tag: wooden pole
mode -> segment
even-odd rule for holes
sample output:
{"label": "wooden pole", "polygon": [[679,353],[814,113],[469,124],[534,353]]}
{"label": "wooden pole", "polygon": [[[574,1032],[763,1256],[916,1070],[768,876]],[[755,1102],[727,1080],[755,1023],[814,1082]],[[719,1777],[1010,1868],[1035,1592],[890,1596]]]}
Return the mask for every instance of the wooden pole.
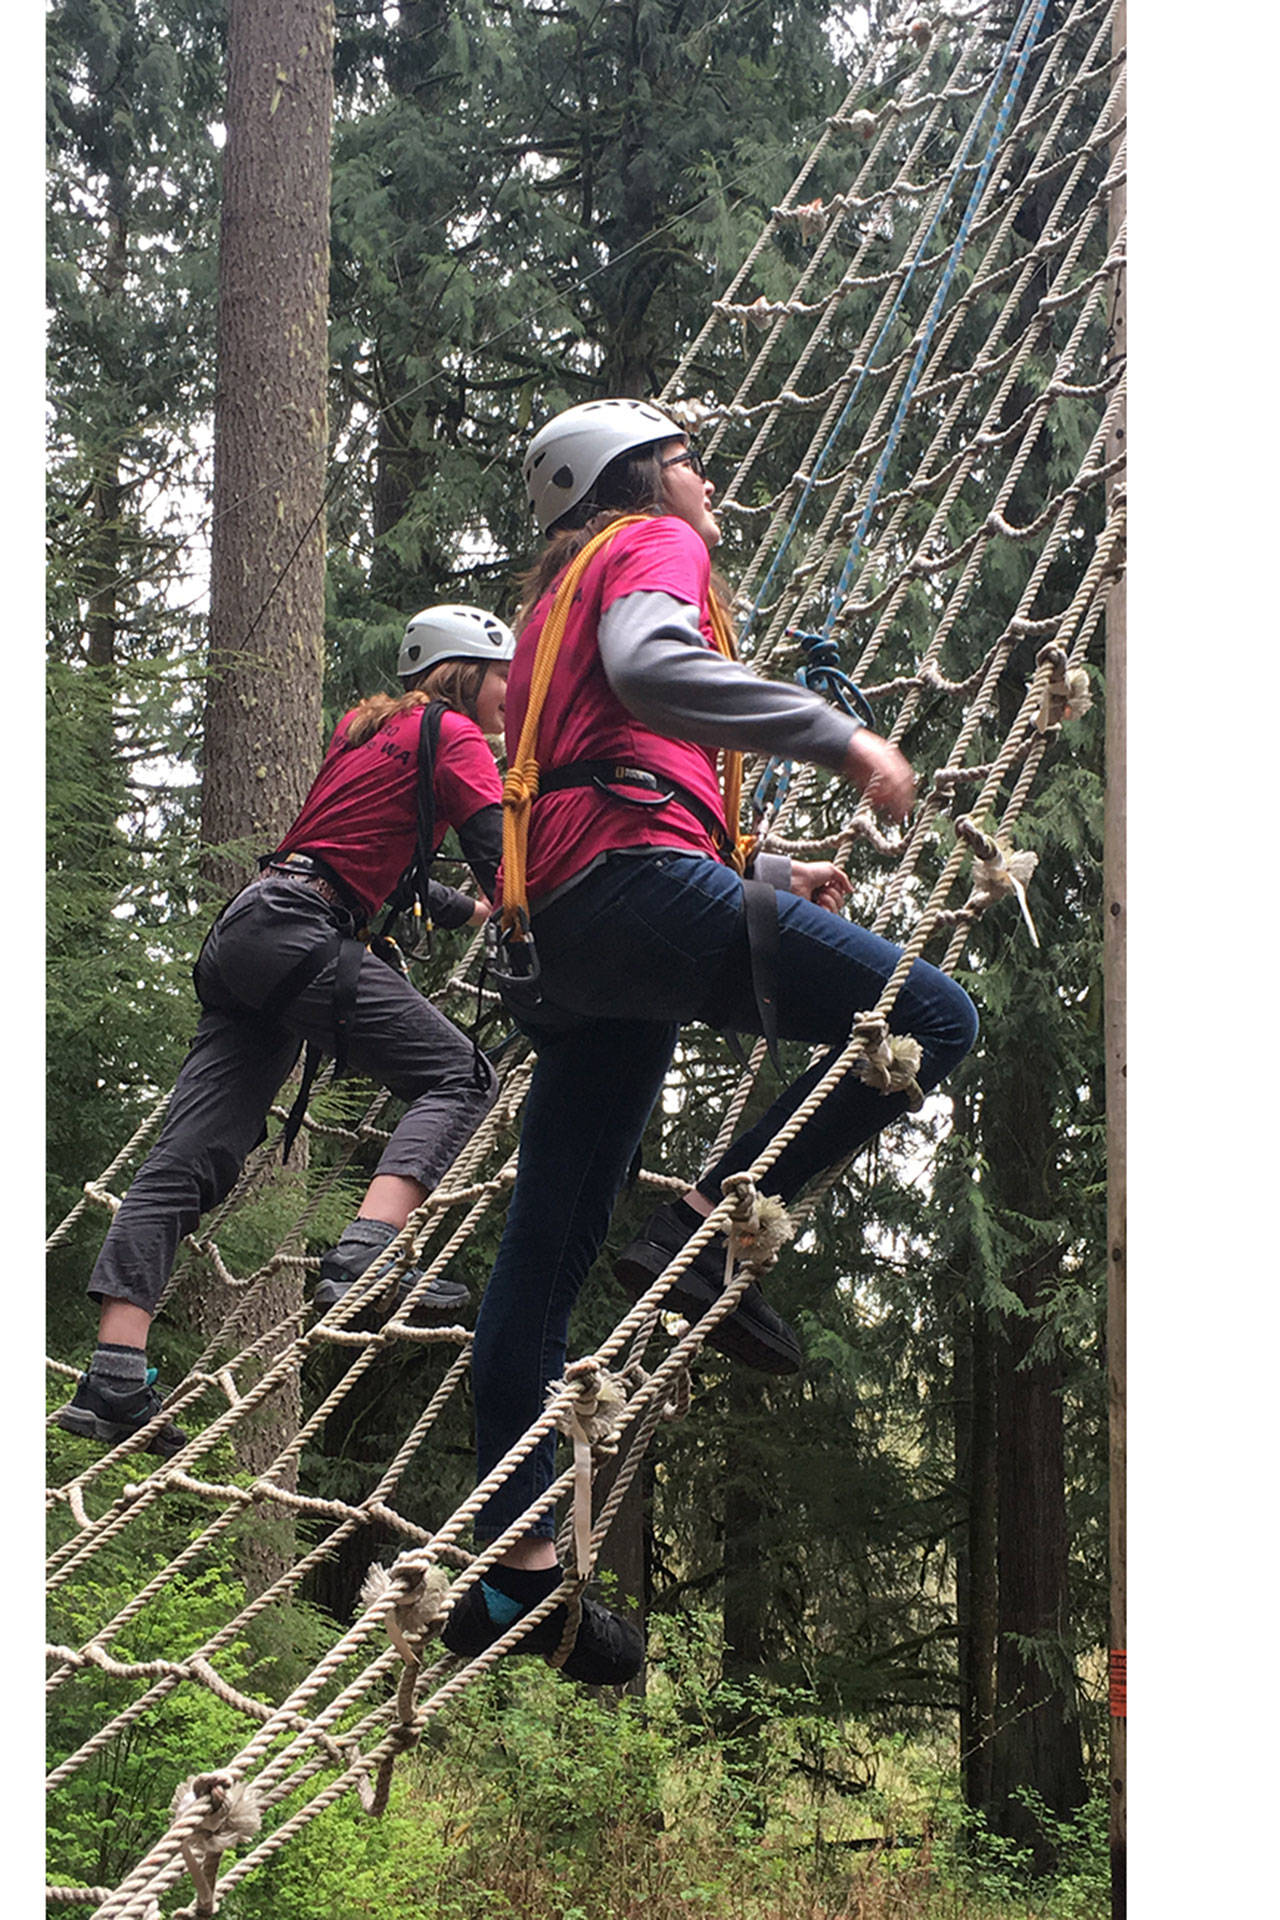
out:
{"label": "wooden pole", "polygon": [[[1107,1325],[1110,1471],[1110,1847],[1112,1920],[1124,1920],[1126,1905],[1127,1782],[1125,1665],[1126,1657],[1126,942],[1126,601],[1123,575],[1110,588],[1106,614],[1106,812],[1104,836],[1104,978],[1108,1159],[1108,1302]],[[1111,364],[1124,360],[1126,349],[1125,277],[1121,267],[1111,294],[1109,357]],[[1114,245],[1126,219],[1124,184],[1113,192],[1109,213],[1109,238]],[[1123,60],[1126,46],[1125,3],[1121,0],[1113,25],[1113,54]],[[1110,461],[1125,448],[1125,418],[1122,410],[1106,454]],[[1109,483],[1108,511],[1122,511],[1122,480]]]}

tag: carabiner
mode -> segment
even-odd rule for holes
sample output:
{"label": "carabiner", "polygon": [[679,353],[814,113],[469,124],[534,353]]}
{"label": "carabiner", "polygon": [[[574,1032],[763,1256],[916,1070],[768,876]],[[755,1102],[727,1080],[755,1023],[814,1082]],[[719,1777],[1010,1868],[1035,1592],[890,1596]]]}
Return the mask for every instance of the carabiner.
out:
{"label": "carabiner", "polygon": [[862,691],[840,668],[837,643],[829,636],[789,629],[788,637],[797,640],[806,656],[806,663],[797,670],[796,678],[853,717],[863,720],[866,725],[874,729],[876,724],[874,711]]}

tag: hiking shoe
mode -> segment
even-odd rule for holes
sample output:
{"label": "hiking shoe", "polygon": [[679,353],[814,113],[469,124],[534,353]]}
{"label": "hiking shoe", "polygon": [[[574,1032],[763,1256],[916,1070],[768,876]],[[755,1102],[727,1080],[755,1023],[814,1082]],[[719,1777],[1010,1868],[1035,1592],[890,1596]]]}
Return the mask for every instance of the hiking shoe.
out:
{"label": "hiking shoe", "polygon": [[[144,1385],[124,1393],[112,1392],[86,1374],[81,1374],[73,1399],[56,1413],[56,1423],[65,1430],[112,1447],[139,1431],[160,1412],[163,1398],[155,1386],[156,1369],[148,1369]],[[171,1457],[187,1444],[188,1436],[171,1421],[166,1421],[149,1437],[145,1450],[164,1458]]]}
{"label": "hiking shoe", "polygon": [[[470,1302],[470,1290],[465,1284],[446,1275],[436,1276],[414,1302],[410,1323],[456,1314],[464,1310]],[[320,1281],[311,1299],[316,1313],[325,1313],[343,1299],[354,1282],[349,1278],[326,1277],[323,1264]],[[412,1288],[422,1277],[422,1268],[403,1274],[396,1290],[395,1309],[400,1309]]]}
{"label": "hiking shoe", "polygon": [[[623,1686],[636,1676],[644,1661],[645,1641],[635,1625],[593,1600],[582,1597],[579,1630],[572,1649],[559,1670],[569,1678],[586,1685]],[[494,1623],[487,1610],[481,1582],[474,1583],[454,1606],[443,1626],[441,1639],[449,1652],[468,1660],[477,1656],[510,1629]],[[516,1654],[536,1653],[547,1659],[558,1650],[566,1621],[566,1607],[561,1603],[510,1650]]]}
{"label": "hiking shoe", "polygon": [[[353,1283],[373,1268],[379,1256],[398,1235],[401,1229],[377,1220],[357,1219],[346,1228],[337,1246],[322,1257],[319,1281],[311,1302],[316,1313],[326,1313],[345,1297]],[[460,1312],[470,1303],[470,1291],[463,1282],[441,1275],[434,1279],[415,1301],[410,1324]],[[412,1269],[400,1276],[395,1293],[395,1307],[397,1311],[422,1277],[423,1269]]]}
{"label": "hiking shoe", "polygon": [[[780,1375],[797,1372],[804,1356],[794,1330],[771,1308],[754,1281],[746,1288],[733,1312],[707,1333],[706,1343],[752,1369]],[[679,1218],[672,1206],[664,1204],[655,1210],[637,1238],[626,1247],[614,1263],[614,1275],[633,1301],[645,1294],[690,1238],[692,1232]],[[676,1311],[695,1324],[722,1294],[726,1253],[726,1236],[717,1233],[669,1288],[664,1300],[664,1310]]]}

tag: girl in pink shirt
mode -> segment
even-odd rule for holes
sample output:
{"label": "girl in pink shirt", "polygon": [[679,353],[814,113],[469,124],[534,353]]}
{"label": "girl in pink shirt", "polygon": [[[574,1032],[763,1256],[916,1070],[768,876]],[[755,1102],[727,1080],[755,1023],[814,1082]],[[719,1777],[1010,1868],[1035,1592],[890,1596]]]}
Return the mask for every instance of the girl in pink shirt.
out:
{"label": "girl in pink shirt", "polygon": [[[72,1433],[112,1446],[146,1428],[148,1450],[168,1457],[185,1444],[185,1434],[167,1417],[145,1351],[151,1321],[183,1236],[229,1193],[251,1148],[264,1136],[267,1111],[304,1045],[312,1066],[322,1050],[386,1087],[409,1105],[385,1150],[357,1217],[323,1261],[314,1304],[321,1312],[335,1306],[399,1233],[439,1180],[492,1104],[497,1081],[486,1059],[407,979],[358,936],[371,914],[394,896],[421,894],[441,926],[475,925],[487,917],[501,848],[500,783],[487,737],[501,732],[514,638],[509,628],[481,609],[440,605],[409,622],[398,664],[403,692],[369,698],[341,719],[302,811],[258,875],[218,916],[195,966],[195,986],[203,1012],[156,1145],[129,1187],[95,1263],[88,1290],[101,1307],[97,1350],[58,1423]],[[428,878],[429,857],[452,825],[483,896],[480,902]],[[467,1301],[466,1288],[444,1276],[415,1298],[415,1310],[451,1311]],[[292,1120],[301,1121],[307,1074]]]}
{"label": "girl in pink shirt", "polygon": [[[606,400],[568,409],[535,435],[523,468],[531,504],[549,543],[529,578],[508,690],[508,766],[516,763],[539,641],[567,568],[597,535],[608,536],[584,563],[542,705],[525,863],[527,906],[508,903],[497,953],[509,1006],[538,1048],[506,1228],[477,1322],[473,1359],[479,1475],[488,1476],[542,1411],[548,1382],[564,1372],[570,1309],[607,1231],[611,1210],[658,1096],[683,1022],[825,1045],[827,1057],[796,1080],[678,1201],[659,1207],[614,1267],[632,1299],[646,1292],[721,1198],[724,1177],[752,1165],[844,1047],[857,1014],[877,1003],[901,950],[844,917],[850,879],[834,864],[760,855],[740,872],[733,856],[739,821],[724,816],[718,758],[748,750],[824,765],[900,820],[914,801],[914,773],[897,748],[799,684],[764,681],[739,662],[710,558],[720,537],[701,460],[679,426],[645,401]],[[530,1514],[554,1479],[554,1439],[527,1455],[482,1508],[474,1532],[481,1548],[529,1515],[520,1537],[453,1606],[442,1635],[454,1652],[470,1657],[561,1584],[551,1509]],[[847,1075],[764,1174],[761,1188],[786,1201],[904,1111],[906,1095],[883,1095]],[[890,1024],[921,1042],[920,1090],[934,1087],[975,1041],[977,1018],[966,994],[938,970],[917,961],[896,1001]],[[741,1364],[783,1375],[804,1366],[798,1338],[752,1284],[707,1340]],[[588,1598],[564,1672],[589,1683],[625,1683],[643,1661],[643,1641],[632,1624]],[[721,1293],[726,1245],[717,1236],[668,1290],[668,1305],[696,1321]],[[556,1652],[566,1626],[561,1605],[518,1642],[524,1651]]]}

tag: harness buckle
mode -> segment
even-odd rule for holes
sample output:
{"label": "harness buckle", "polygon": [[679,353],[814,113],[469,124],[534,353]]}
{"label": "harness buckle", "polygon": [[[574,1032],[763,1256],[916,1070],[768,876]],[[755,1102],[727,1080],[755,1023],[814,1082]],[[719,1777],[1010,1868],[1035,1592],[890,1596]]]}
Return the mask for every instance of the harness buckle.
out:
{"label": "harness buckle", "polygon": [[496,914],[484,926],[485,971],[495,980],[505,1000],[517,1011],[527,1011],[542,1003],[541,968],[527,911],[522,907],[516,909],[515,924],[504,927]]}

